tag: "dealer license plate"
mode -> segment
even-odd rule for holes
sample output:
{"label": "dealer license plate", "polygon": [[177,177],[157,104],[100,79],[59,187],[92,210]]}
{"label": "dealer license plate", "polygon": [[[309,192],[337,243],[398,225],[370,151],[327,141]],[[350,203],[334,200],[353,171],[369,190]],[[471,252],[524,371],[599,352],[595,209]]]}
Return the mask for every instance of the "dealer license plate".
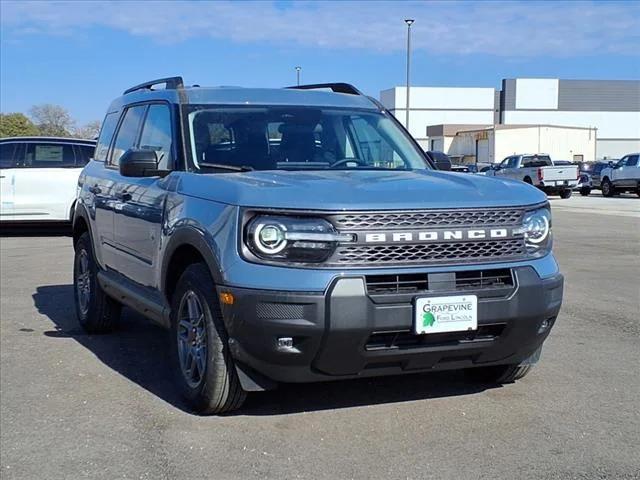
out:
{"label": "dealer license plate", "polygon": [[416,298],[415,305],[415,310],[414,333],[421,334],[451,332],[473,330],[477,330],[477,296],[473,295],[463,295],[461,296],[433,297],[426,297]]}

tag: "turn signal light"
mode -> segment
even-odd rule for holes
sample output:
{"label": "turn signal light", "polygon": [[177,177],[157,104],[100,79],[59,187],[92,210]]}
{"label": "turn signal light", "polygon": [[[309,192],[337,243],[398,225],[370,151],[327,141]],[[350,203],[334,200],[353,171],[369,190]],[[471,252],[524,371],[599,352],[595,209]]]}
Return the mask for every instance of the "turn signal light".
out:
{"label": "turn signal light", "polygon": [[228,292],[221,292],[219,296],[221,303],[227,305],[233,305],[235,300],[234,295]]}

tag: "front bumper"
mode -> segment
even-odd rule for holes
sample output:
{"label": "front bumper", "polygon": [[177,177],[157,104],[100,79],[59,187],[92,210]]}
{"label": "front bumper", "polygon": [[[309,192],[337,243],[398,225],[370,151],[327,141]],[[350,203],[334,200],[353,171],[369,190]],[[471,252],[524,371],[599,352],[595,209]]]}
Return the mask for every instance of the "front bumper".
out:
{"label": "front bumper", "polygon": [[[234,287],[219,287],[219,292],[231,292],[235,299],[233,305],[223,305],[223,314],[229,337],[230,350],[241,370],[255,373],[278,382],[309,382],[346,378],[462,368],[485,365],[516,364],[526,360],[539,349],[549,333],[560,309],[563,291],[563,276],[559,273],[542,279],[531,266],[512,268],[513,285],[499,292],[465,289],[464,294],[478,294],[478,331],[419,336],[411,333],[413,325],[413,295],[372,295],[368,292],[364,276],[337,276],[325,293],[307,293],[246,289]],[[457,295],[461,292],[449,283],[446,288],[425,292],[421,296]],[[280,337],[293,338],[293,345],[287,348],[277,344]]]}

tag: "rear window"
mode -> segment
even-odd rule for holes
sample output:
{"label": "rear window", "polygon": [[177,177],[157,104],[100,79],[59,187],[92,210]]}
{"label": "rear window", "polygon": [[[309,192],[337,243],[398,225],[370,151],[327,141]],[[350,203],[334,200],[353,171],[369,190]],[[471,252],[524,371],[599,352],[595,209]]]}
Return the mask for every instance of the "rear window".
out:
{"label": "rear window", "polygon": [[118,120],[118,112],[114,112],[106,115],[102,125],[97,145],[95,149],[94,159],[100,161],[105,161]]}
{"label": "rear window", "polygon": [[522,165],[525,167],[537,167],[552,166],[553,164],[549,156],[539,156],[524,156],[522,159]]}

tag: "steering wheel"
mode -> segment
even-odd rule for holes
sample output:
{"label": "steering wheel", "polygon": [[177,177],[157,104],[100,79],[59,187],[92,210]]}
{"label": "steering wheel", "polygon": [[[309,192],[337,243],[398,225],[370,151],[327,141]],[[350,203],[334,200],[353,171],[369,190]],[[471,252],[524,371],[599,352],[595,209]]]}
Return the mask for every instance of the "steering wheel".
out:
{"label": "steering wheel", "polygon": [[345,159],[338,160],[332,164],[331,163],[330,168],[335,168],[342,165],[352,162],[357,164],[359,166],[367,166],[367,163],[359,159],[353,158],[343,158]]}

